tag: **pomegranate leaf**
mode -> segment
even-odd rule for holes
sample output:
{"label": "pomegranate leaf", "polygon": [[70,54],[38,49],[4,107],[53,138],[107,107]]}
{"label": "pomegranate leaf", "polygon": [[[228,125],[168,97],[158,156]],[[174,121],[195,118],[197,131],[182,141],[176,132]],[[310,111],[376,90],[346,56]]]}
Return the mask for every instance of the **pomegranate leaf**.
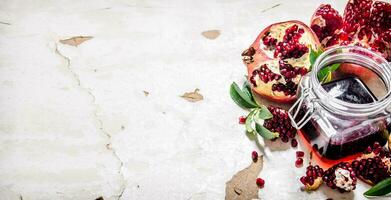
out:
{"label": "pomegranate leaf", "polygon": [[269,119],[273,117],[273,115],[268,109],[265,105],[261,105],[259,109],[258,110],[257,117],[259,117],[259,118],[264,120]]}
{"label": "pomegranate leaf", "polygon": [[312,68],[317,58],[317,56],[318,58],[320,54],[324,52],[320,49],[317,51],[316,51],[311,48],[310,55],[310,61],[311,67],[310,65],[310,70],[312,70]]}
{"label": "pomegranate leaf", "polygon": [[330,66],[326,67],[322,69],[318,72],[318,81],[319,79],[322,83],[326,83],[332,80],[332,72],[336,71],[339,68],[340,64],[338,63],[336,64],[334,64]]}
{"label": "pomegranate leaf", "polygon": [[253,122],[254,124],[254,114],[258,111],[255,109],[251,111],[246,118],[245,127],[247,132],[252,133],[254,133]]}
{"label": "pomegranate leaf", "polygon": [[276,132],[272,132],[266,128],[261,125],[257,124],[255,125],[256,131],[259,135],[260,135],[265,139],[271,140],[272,139],[279,137],[279,134]]}
{"label": "pomegranate leaf", "polygon": [[242,89],[243,92],[248,98],[254,102],[255,102],[251,91],[251,87],[248,82],[249,81],[245,81],[243,84]]}
{"label": "pomegranate leaf", "polygon": [[254,123],[258,124],[262,126],[264,124],[264,120],[269,119],[273,117],[272,113],[270,112],[266,106],[262,105],[258,108],[253,109],[247,117],[246,124],[246,130],[249,132],[253,132],[254,130],[253,125]]}
{"label": "pomegranate leaf", "polygon": [[256,109],[256,111],[253,116],[254,121],[256,124],[263,125],[264,124],[264,120],[260,118],[259,114],[260,110],[261,109]]}
{"label": "pomegranate leaf", "polygon": [[243,108],[255,108],[259,106],[243,92],[235,82],[234,81],[231,85],[230,90],[230,95],[234,102],[238,105]]}
{"label": "pomegranate leaf", "polygon": [[365,197],[379,196],[383,196],[388,194],[391,193],[391,177],[388,178],[378,183],[367,191],[364,194]]}
{"label": "pomegranate leaf", "polygon": [[321,83],[326,83],[332,80],[332,73],[331,72],[327,72],[327,73],[323,78],[321,81]]}

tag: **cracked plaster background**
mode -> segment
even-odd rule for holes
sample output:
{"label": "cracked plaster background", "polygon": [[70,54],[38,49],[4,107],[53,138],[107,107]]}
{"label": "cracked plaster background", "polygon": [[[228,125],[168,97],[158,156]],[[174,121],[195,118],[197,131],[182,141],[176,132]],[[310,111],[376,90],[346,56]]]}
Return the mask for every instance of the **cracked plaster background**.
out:
{"label": "cracked plaster background", "polygon": [[[243,80],[245,69],[241,61],[240,54],[253,40],[262,28],[273,22],[295,19],[307,22],[317,6],[325,1],[252,1],[248,0],[186,1],[175,0],[165,1],[136,1],[114,0],[64,1],[58,0],[42,1],[0,0],[0,199],[94,199],[101,196],[106,199],[224,199],[225,183],[237,172],[249,164],[251,151],[257,148],[253,141],[249,141],[237,121],[239,116],[246,113],[229,100],[228,88],[231,82]],[[339,198],[338,194],[323,187],[319,192],[309,194],[300,192],[300,184],[297,180],[305,172],[294,167],[294,150],[275,150],[286,148],[270,145],[265,148],[265,165],[261,174],[267,181],[265,188],[259,192],[262,199],[314,199]],[[80,35],[95,37],[76,47],[60,44],[59,40]],[[190,103],[178,97],[185,92],[192,91],[198,87],[205,100],[195,103]],[[356,194],[346,194],[341,197],[347,199],[361,199],[361,193],[369,187],[359,184]],[[222,34],[214,40],[207,39],[200,34],[208,30],[219,30]],[[328,1],[341,11],[345,2]],[[150,92],[146,98],[142,90]]]}

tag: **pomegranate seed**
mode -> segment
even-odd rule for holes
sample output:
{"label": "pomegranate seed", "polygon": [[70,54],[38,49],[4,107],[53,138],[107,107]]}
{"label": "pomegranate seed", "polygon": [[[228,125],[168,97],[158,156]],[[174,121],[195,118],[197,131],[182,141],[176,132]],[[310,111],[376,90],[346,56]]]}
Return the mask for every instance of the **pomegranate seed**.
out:
{"label": "pomegranate seed", "polygon": [[310,177],[311,176],[313,175],[312,171],[308,171],[307,170],[306,175]]}
{"label": "pomegranate seed", "polygon": [[252,158],[253,162],[257,162],[258,158],[258,153],[255,151],[253,151],[252,154]]}
{"label": "pomegranate seed", "polygon": [[377,142],[375,142],[373,146],[374,149],[376,149],[380,147],[380,144]]}
{"label": "pomegranate seed", "polygon": [[306,185],[306,177],[304,176],[303,175],[300,179],[301,183],[304,185]]}
{"label": "pomegranate seed", "polygon": [[256,185],[257,183],[258,187],[262,188],[264,186],[265,182],[262,178],[257,178],[256,181]]}
{"label": "pomegranate seed", "polygon": [[313,185],[314,183],[314,178],[313,177],[309,177],[308,181],[309,180],[308,184],[309,182],[309,185]]}
{"label": "pomegranate seed", "polygon": [[373,150],[373,153],[377,155],[378,154],[382,151],[382,148],[380,147],[376,148]]}
{"label": "pomegranate seed", "polygon": [[301,158],[297,158],[297,160],[295,162],[295,166],[299,168],[300,167],[303,165],[303,159]]}
{"label": "pomegranate seed", "polygon": [[304,152],[302,151],[296,151],[296,157],[299,158],[304,156]]}
{"label": "pomegranate seed", "polygon": [[281,137],[281,141],[285,143],[288,143],[289,142],[289,138],[287,137]]}
{"label": "pomegranate seed", "polygon": [[293,147],[297,147],[298,143],[296,139],[292,139],[291,142],[291,146]]}
{"label": "pomegranate seed", "polygon": [[372,149],[369,145],[366,150],[366,153],[371,153],[372,151]]}
{"label": "pomegranate seed", "polygon": [[239,119],[239,124],[245,124],[246,120],[246,117],[244,116],[240,116]]}

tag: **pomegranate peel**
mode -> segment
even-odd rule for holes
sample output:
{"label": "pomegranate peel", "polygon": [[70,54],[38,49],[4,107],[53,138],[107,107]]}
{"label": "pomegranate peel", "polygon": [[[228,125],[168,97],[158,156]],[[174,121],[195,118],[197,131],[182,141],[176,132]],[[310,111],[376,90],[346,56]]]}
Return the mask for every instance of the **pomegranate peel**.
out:
{"label": "pomegranate peel", "polygon": [[323,181],[321,177],[319,177],[315,179],[313,184],[311,185],[308,184],[308,182],[305,186],[305,189],[308,191],[313,191],[318,189],[323,183]]}

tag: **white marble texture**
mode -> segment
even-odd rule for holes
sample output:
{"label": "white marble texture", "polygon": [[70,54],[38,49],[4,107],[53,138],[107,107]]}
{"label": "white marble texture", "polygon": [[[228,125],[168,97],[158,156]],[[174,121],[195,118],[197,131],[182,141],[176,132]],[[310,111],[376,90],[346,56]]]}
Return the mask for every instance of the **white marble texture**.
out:
{"label": "white marble texture", "polygon": [[[315,8],[322,3],[329,2],[341,11],[346,1],[218,0],[212,1],[176,0],[164,1],[86,0],[76,1],[54,0],[41,1],[25,0],[0,0],[0,200],[24,199],[88,199],[92,200],[101,196],[105,199],[184,199],[223,199],[225,195],[225,184],[233,174],[250,164],[250,152],[258,147],[245,136],[243,127],[237,123],[238,117],[246,113],[232,102],[228,93],[229,83],[242,81],[246,70],[241,61],[240,52],[251,44],[259,32],[270,23],[292,19],[308,22]],[[260,199],[363,199],[362,193],[369,187],[361,184],[354,193],[341,195],[326,188],[312,193],[301,192],[298,179],[305,170],[294,168],[295,150],[272,150],[266,145],[264,170],[260,173],[266,180],[266,187],[259,192]],[[95,37],[77,47],[62,45],[58,40],[80,35]],[[198,87],[205,100],[195,103],[187,102],[178,96]],[[211,29],[221,30],[221,35],[215,40],[206,39],[200,33]],[[150,92],[149,97],[144,95],[143,90]],[[281,6],[264,11],[277,4]]]}

